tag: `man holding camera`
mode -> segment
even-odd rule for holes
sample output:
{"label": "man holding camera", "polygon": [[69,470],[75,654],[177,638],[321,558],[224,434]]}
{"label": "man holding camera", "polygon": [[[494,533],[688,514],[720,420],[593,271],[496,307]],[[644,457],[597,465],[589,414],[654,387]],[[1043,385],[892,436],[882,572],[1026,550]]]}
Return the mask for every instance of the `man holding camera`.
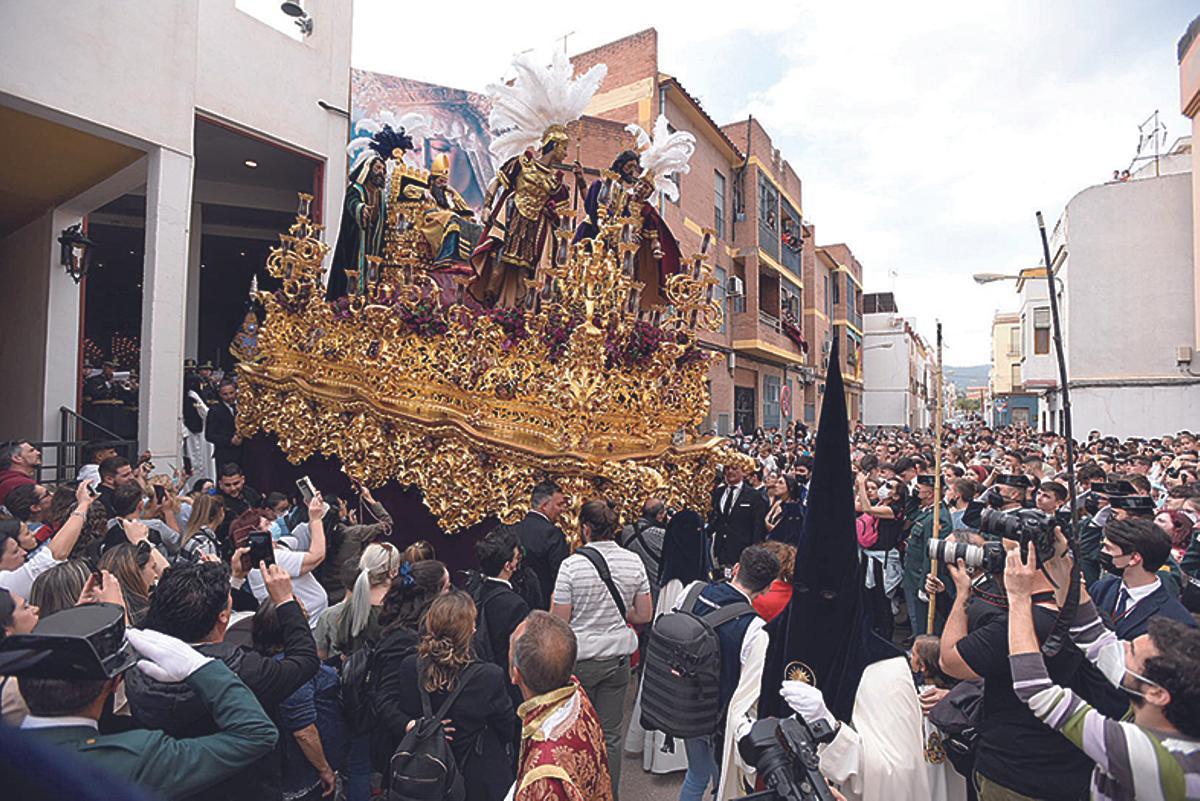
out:
{"label": "man holding camera", "polygon": [[[1041,653],[1035,621],[1036,597],[1045,580],[1032,545],[1024,555],[1017,548],[1009,551],[1004,575],[1009,601],[1008,637],[1013,690],[1035,715],[1081,750],[1094,765],[1090,785],[1092,799],[1157,799],[1171,800],[1200,797],[1200,631],[1161,617],[1152,621],[1147,632],[1126,646],[1104,627],[1084,587],[1070,636],[1108,680],[1132,697],[1133,722],[1124,722],[1098,711],[1060,682],[1054,680]],[[1069,587],[1070,561],[1065,555],[1046,561],[1045,568],[1054,578],[1062,599]]]}
{"label": "man holding camera", "polygon": [[1169,535],[1153,522],[1140,518],[1131,517],[1123,519],[1114,519],[1105,526],[1100,562],[1107,575],[1094,584],[1092,594],[1097,608],[1105,617],[1121,640],[1132,640],[1147,633],[1152,616],[1166,616],[1194,629],[1196,625],[1191,615],[1167,589],[1157,574],[1170,556],[1171,541]]}
{"label": "man holding camera", "polygon": [[[1021,801],[1025,799],[1047,799],[1051,801],[1075,801],[1085,793],[1092,762],[1069,742],[1038,720],[1013,692],[1008,656],[1008,624],[1002,598],[973,598],[972,581],[962,560],[946,565],[957,592],[940,643],[940,666],[947,675],[960,679],[984,678],[983,715],[976,747],[974,781],[980,801]],[[1107,714],[1119,716],[1126,706],[1123,698],[1085,658],[1079,650],[1068,642],[1056,655],[1047,659],[1047,670],[1055,682],[1070,687],[1096,703]],[[1032,615],[1039,643],[1049,637],[1059,613],[1052,584],[1039,572],[1032,579]],[[1049,519],[1036,538],[1046,551],[1053,545],[1056,528]],[[1019,547],[1019,541],[1001,538],[1005,551]],[[984,531],[997,525],[985,520]]]}

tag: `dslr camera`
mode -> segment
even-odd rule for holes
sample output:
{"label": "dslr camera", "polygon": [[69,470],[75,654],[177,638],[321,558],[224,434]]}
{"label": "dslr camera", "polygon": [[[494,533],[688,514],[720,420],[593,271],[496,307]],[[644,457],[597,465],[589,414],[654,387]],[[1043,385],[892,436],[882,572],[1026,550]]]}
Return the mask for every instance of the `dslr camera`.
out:
{"label": "dslr camera", "polygon": [[742,798],[759,801],[836,801],[819,769],[819,759],[816,746],[833,738],[834,730],[822,719],[810,725],[797,715],[786,718],[765,718],[755,722],[748,733],[739,740],[738,748],[743,761],[754,767],[768,789]]}
{"label": "dslr camera", "polygon": [[[980,513],[978,527],[981,534],[1018,541],[1023,555],[1026,551],[1030,542],[1035,543],[1037,566],[1054,557],[1056,547],[1055,529],[1066,524],[1060,519],[1036,509],[1019,509],[1007,512],[992,508],[983,508]],[[969,568],[981,568],[990,575],[1004,573],[1006,554],[1000,541],[990,541],[981,546],[946,539],[929,540],[928,552],[931,559],[947,564],[955,564],[960,558]]]}

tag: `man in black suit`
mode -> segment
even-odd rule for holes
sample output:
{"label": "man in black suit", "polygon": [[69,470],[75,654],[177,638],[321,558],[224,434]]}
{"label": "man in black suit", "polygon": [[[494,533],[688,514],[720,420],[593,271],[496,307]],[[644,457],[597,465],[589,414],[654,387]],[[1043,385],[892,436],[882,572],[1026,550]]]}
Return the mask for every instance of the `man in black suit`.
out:
{"label": "man in black suit", "polygon": [[227,463],[242,463],[242,439],[236,432],[236,386],[231,379],[223,379],[220,385],[219,392],[220,402],[211,408],[207,416],[205,428],[205,437],[214,447],[214,457],[218,472]]}
{"label": "man in black suit", "polygon": [[765,518],[768,506],[762,495],[754,490],[746,483],[743,469],[736,465],[727,465],[724,470],[724,482],[712,492],[712,510],[709,523],[714,533],[714,556],[719,566],[729,568],[738,563],[742,550],[765,539]]}
{"label": "man in black suit", "polygon": [[[476,593],[477,617],[477,653],[504,669],[505,677],[509,675],[509,647],[511,635],[530,612],[529,604],[513,589],[512,578],[521,562],[520,547],[512,527],[500,526],[489,533],[475,544],[475,551],[484,577]],[[509,692],[516,706],[523,702],[519,689],[510,684]],[[480,643],[480,639],[486,640],[486,644]]]}
{"label": "man in black suit", "polygon": [[548,610],[559,567],[569,553],[567,539],[556,523],[566,506],[566,499],[560,487],[552,481],[544,481],[534,487],[531,494],[530,509],[525,518],[515,525],[513,529],[524,552],[524,562],[537,578],[541,590],[539,608]]}
{"label": "man in black suit", "polygon": [[1121,639],[1132,640],[1147,632],[1150,619],[1155,616],[1169,617],[1192,627],[1196,625],[1192,616],[1176,597],[1170,594],[1157,574],[1170,555],[1171,543],[1169,535],[1152,521],[1136,517],[1111,520],[1104,528],[1104,539],[1099,561],[1108,575],[1097,581],[1089,591],[1104,619]]}

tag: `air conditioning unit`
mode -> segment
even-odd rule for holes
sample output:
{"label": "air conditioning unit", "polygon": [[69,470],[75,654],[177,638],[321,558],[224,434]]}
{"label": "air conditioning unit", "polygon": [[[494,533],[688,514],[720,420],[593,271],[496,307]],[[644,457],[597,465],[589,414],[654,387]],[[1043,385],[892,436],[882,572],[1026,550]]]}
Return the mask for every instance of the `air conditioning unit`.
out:
{"label": "air conditioning unit", "polygon": [[743,279],[737,276],[732,276],[728,279],[727,286],[727,296],[733,298],[743,297],[745,293],[745,287]]}
{"label": "air conditioning unit", "polygon": [[1176,360],[1178,365],[1183,365],[1190,364],[1193,360],[1193,348],[1188,345],[1178,345],[1176,351]]}

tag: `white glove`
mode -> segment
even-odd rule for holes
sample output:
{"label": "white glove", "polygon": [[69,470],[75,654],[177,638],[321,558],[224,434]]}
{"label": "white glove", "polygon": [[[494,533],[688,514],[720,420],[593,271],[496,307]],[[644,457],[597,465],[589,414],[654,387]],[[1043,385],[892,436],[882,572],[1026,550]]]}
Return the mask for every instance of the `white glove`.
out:
{"label": "white glove", "polygon": [[143,658],[138,661],[138,668],[151,678],[164,683],[176,683],[184,680],[197,670],[212,660],[177,638],[152,630],[131,629],[126,630],[128,641]]}
{"label": "white glove", "polygon": [[780,694],[790,707],[808,723],[812,724],[823,719],[832,728],[836,726],[836,720],[825,704],[822,692],[814,686],[798,680],[788,680],[781,683]]}

